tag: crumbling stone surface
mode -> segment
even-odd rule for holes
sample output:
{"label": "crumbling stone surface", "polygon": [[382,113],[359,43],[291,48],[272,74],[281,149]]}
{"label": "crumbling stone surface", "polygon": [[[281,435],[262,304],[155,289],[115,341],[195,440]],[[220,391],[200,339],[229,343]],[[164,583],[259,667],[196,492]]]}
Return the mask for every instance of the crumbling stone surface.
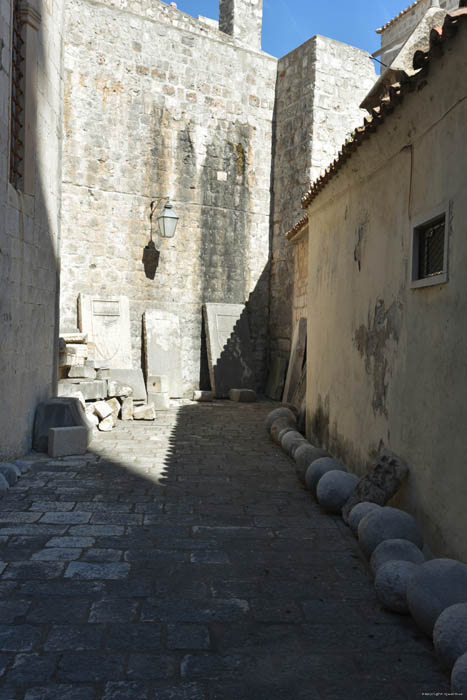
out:
{"label": "crumbling stone surface", "polygon": [[354,506],[361,502],[374,502],[380,505],[385,505],[398,491],[409,472],[408,465],[394,453],[387,449],[383,449],[376,458],[370,472],[360,480],[359,484],[355,491],[344,506],[342,513],[343,519],[347,524],[350,513]]}

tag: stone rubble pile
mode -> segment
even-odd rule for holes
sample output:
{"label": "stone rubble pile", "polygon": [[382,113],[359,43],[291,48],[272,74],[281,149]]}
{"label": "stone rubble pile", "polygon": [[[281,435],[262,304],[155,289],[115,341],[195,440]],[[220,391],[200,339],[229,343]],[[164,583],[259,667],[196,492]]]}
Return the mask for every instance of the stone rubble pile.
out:
{"label": "stone rubble pile", "polygon": [[[85,411],[87,420],[95,427],[104,432],[111,431],[117,424],[117,420],[156,420],[156,410],[169,408],[168,392],[154,391],[148,403],[144,378],[141,370],[115,370],[110,368],[108,363],[95,360],[93,343],[89,342],[87,334],[77,332],[61,335],[59,351],[59,372],[58,397],[74,397],[79,399]],[[164,384],[165,377],[151,378],[152,383]]]}
{"label": "stone rubble pile", "polygon": [[273,410],[266,419],[266,429],[272,439],[295,461],[297,476],[311,492],[323,509],[332,514],[340,514],[358,540],[363,553],[370,562],[377,597],[384,608],[399,614],[409,614],[426,635],[433,638],[434,649],[444,667],[452,671],[451,683],[453,692],[467,695],[467,564],[447,558],[425,560],[423,536],[415,518],[404,511],[386,505],[401,487],[409,472],[408,465],[390,450],[384,449],[378,454],[369,473],[361,479],[349,472],[344,464],[304,438],[298,430],[297,413],[291,404]]}

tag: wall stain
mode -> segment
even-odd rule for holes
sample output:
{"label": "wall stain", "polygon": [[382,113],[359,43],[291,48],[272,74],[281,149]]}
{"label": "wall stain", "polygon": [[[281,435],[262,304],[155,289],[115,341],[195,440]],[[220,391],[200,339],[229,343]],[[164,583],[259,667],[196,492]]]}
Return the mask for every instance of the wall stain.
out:
{"label": "wall stain", "polygon": [[399,342],[402,311],[402,305],[399,301],[395,301],[386,309],[384,300],[378,298],[372,319],[369,311],[367,325],[361,325],[356,331],[354,337],[354,344],[365,361],[365,369],[367,373],[373,380],[373,398],[372,405],[375,414],[388,416],[386,404],[388,384],[387,377],[389,364],[386,356],[388,340],[392,339],[396,344]]}
{"label": "wall stain", "polygon": [[[369,220],[368,213],[366,213],[363,218],[356,231],[357,241],[356,245],[354,249],[354,259],[358,266],[358,270],[361,271],[361,265],[366,239],[366,233],[368,228]],[[347,217],[347,211],[346,214]]]}

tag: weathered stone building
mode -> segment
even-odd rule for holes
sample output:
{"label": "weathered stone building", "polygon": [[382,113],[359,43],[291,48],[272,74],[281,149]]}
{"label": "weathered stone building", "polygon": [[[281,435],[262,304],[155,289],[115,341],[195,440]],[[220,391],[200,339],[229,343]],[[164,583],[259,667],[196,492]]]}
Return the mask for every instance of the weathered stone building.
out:
{"label": "weathered stone building", "polygon": [[448,14],[442,27],[431,31],[427,52],[420,52],[413,58],[417,73],[392,87],[362,127],[358,128],[324,176],[315,181],[304,200],[309,220],[308,301],[308,432],[360,474],[366,470],[369,458],[384,445],[394,450],[410,464],[410,476],[399,503],[417,516],[433,551],[466,559],[465,460],[465,435],[463,426],[467,419],[464,396],[467,377],[465,362],[466,262],[467,253],[465,233],[467,172],[466,103],[467,8]]}

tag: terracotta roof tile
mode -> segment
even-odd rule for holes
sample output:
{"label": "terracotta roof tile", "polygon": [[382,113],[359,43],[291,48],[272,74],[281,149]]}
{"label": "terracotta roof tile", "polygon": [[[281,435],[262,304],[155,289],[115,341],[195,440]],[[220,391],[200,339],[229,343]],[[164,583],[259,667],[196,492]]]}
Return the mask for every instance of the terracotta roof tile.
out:
{"label": "terracotta roof tile", "polygon": [[416,0],[412,4],[389,21],[380,28],[376,30],[376,33],[380,34],[391,26],[401,18],[408,13],[423,1],[421,0]]}
{"label": "terracotta roof tile", "polygon": [[296,235],[304,229],[308,224],[308,215],[303,216],[284,236],[290,241],[292,241]]}
{"label": "terracotta roof tile", "polygon": [[417,50],[413,58],[414,69],[419,69],[417,73],[390,86],[387,95],[381,100],[379,105],[371,109],[371,116],[364,119],[364,125],[356,128],[350,138],[346,141],[337,157],[328,167],[320,177],[311,184],[310,188],[302,198],[302,207],[306,208],[311,202],[351,157],[353,152],[359,148],[363,141],[370,137],[402,101],[405,95],[414,91],[421,85],[427,74],[430,62],[441,55],[441,45],[456,34],[460,23],[467,21],[467,6],[446,15],[442,28],[432,29],[430,33],[430,46],[428,52]]}

